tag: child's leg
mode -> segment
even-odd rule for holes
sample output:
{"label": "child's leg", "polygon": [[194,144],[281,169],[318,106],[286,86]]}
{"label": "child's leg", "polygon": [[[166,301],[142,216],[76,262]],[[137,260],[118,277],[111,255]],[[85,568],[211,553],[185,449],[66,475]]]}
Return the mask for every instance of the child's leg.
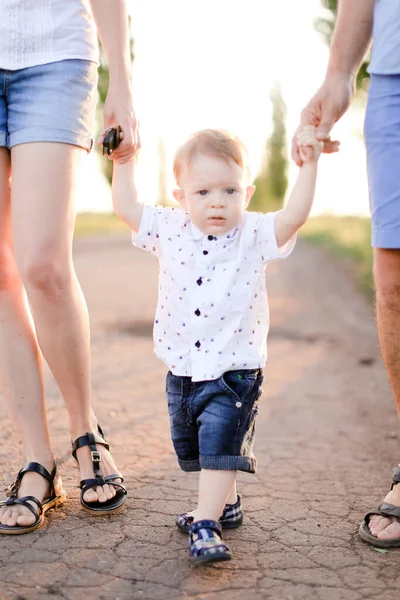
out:
{"label": "child's leg", "polygon": [[238,499],[237,491],[236,478],[236,471],[235,473],[235,478],[232,487],[228,496],[227,499],[226,503],[230,505],[235,504],[237,504],[236,503]]}
{"label": "child's leg", "polygon": [[222,514],[227,500],[235,486],[236,476],[236,471],[232,470],[218,470],[202,469],[200,474],[199,487],[198,507],[194,516],[196,521],[205,520],[209,520],[218,521]]}

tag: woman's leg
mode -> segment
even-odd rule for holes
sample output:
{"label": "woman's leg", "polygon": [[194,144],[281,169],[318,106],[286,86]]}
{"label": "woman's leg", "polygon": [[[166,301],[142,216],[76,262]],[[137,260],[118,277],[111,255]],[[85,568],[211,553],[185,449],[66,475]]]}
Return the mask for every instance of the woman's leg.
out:
{"label": "woman's leg", "polygon": [[[10,176],[10,155],[8,149],[0,148],[0,389],[22,434],[26,458],[28,462],[37,461],[51,472],[52,466],[52,456],[46,418],[41,354],[39,349],[23,287],[14,256],[11,229]],[[32,524],[36,519],[28,509],[16,505],[11,507],[0,508],[0,523],[11,526]],[[18,496],[32,495],[42,500],[48,492],[48,485],[44,478],[34,473],[27,473],[23,478]]]}
{"label": "woman's leg", "polygon": [[[71,436],[74,439],[88,432],[96,432],[97,423],[91,407],[90,386],[90,345],[89,322],[86,304],[72,264],[72,242],[75,217],[73,202],[74,190],[82,151],[72,145],[57,143],[31,143],[15,146],[12,150],[12,215],[15,255],[32,310],[39,345],[63,395],[69,413]],[[82,479],[94,477],[89,447],[84,447],[77,451]],[[106,485],[85,492],[85,501],[105,501],[116,494],[113,486]],[[117,472],[110,454],[102,445],[98,449],[102,457],[100,468],[103,476]]]}

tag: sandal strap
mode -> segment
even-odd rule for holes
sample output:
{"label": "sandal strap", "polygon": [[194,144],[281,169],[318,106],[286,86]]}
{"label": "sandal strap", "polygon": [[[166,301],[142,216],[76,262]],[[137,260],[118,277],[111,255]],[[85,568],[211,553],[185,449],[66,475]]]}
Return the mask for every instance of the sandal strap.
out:
{"label": "sandal strap", "polygon": [[379,513],[383,516],[387,516],[399,518],[400,520],[400,506],[396,506],[392,504],[386,502],[382,502],[379,506],[378,509]]}
{"label": "sandal strap", "polygon": [[57,460],[53,459],[53,466],[52,471],[50,474],[45,467],[39,463],[35,462],[31,462],[27,464],[24,468],[20,469],[18,473],[14,483],[9,487],[8,496],[10,499],[17,498],[18,490],[22,479],[24,474],[28,472],[34,472],[39,474],[47,480],[50,484],[50,488],[49,495],[50,497],[54,495],[54,479],[56,474],[57,466],[56,461]]}
{"label": "sandal strap", "polygon": [[[17,504],[21,505],[30,510],[33,514],[37,520],[43,512],[43,508],[41,502],[36,498],[32,496],[25,496],[21,498],[8,498],[5,504],[8,506],[11,506]],[[38,508],[33,507],[29,502],[34,502]]]}
{"label": "sandal strap", "polygon": [[87,432],[85,435],[81,436],[74,441],[72,445],[72,454],[77,461],[76,451],[80,448],[86,446],[90,448],[91,452],[92,466],[94,474],[96,478],[102,478],[101,472],[99,468],[99,464],[101,460],[101,455],[96,448],[96,444],[103,445],[109,451],[109,444],[102,438],[96,434],[90,433],[92,432]]}
{"label": "sandal strap", "polygon": [[194,523],[190,526],[189,541],[189,551],[192,556],[197,559],[204,556],[210,555],[215,556],[218,554],[222,554],[226,555],[230,554],[229,548],[223,543],[221,535],[222,531],[219,523],[212,520],[202,520]]}
{"label": "sandal strap", "polygon": [[201,529],[205,529],[210,530],[216,533],[221,537],[222,535],[222,529],[220,525],[220,524],[215,521],[211,520],[201,520],[193,523],[190,527],[190,533],[191,535],[196,533]]}
{"label": "sandal strap", "polygon": [[393,484],[392,482],[391,490],[396,484],[400,483],[400,465],[399,465],[393,469],[392,478]]}
{"label": "sandal strap", "polygon": [[[127,489],[122,485],[123,479],[120,475],[114,474],[103,477],[100,477],[82,480],[80,482],[80,487],[83,491],[83,493],[92,488],[99,486],[103,486],[107,484],[112,485],[119,488],[124,491]],[[121,482],[113,481],[120,478]]]}

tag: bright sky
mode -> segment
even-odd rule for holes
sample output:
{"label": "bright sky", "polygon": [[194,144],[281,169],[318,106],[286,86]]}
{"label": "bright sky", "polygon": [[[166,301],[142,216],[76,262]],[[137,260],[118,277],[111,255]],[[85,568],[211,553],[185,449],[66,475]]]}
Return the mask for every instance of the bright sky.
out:
{"label": "bright sky", "polygon": [[[275,81],[279,81],[287,107],[287,124],[288,138],[296,128],[301,110],[322,81],[329,52],[314,29],[313,20],[322,13],[320,0],[208,0],[128,0],[132,18],[132,31],[135,42],[135,56],[133,71],[136,110],[141,123],[142,146],[137,177],[139,191],[144,202],[155,203],[158,195],[158,144],[161,136],[165,145],[169,167],[177,145],[193,132],[204,127],[228,128],[238,134],[248,146],[255,173],[271,126],[270,90]],[[353,109],[335,128],[334,135],[343,142],[339,155],[322,157],[314,213],[327,212],[367,214],[368,207],[364,149],[361,139],[362,113]],[[104,189],[91,195],[97,206],[110,207],[109,191]],[[290,182],[296,177],[297,167],[290,165]],[[81,211],[92,206],[79,201]],[[175,183],[170,179],[171,190]],[[93,166],[93,158],[87,161]]]}

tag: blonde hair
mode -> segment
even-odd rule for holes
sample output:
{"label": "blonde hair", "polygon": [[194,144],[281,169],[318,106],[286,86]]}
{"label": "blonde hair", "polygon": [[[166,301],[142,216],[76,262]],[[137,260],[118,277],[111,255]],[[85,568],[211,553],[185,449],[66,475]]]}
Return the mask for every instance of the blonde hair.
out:
{"label": "blonde hair", "polygon": [[173,163],[173,170],[175,179],[178,185],[181,174],[184,166],[190,164],[196,154],[204,154],[216,157],[226,161],[232,160],[247,172],[248,177],[250,177],[250,170],[248,152],[243,142],[236,136],[224,130],[210,129],[206,129],[195,133],[182,145],[178,149],[175,155]]}

